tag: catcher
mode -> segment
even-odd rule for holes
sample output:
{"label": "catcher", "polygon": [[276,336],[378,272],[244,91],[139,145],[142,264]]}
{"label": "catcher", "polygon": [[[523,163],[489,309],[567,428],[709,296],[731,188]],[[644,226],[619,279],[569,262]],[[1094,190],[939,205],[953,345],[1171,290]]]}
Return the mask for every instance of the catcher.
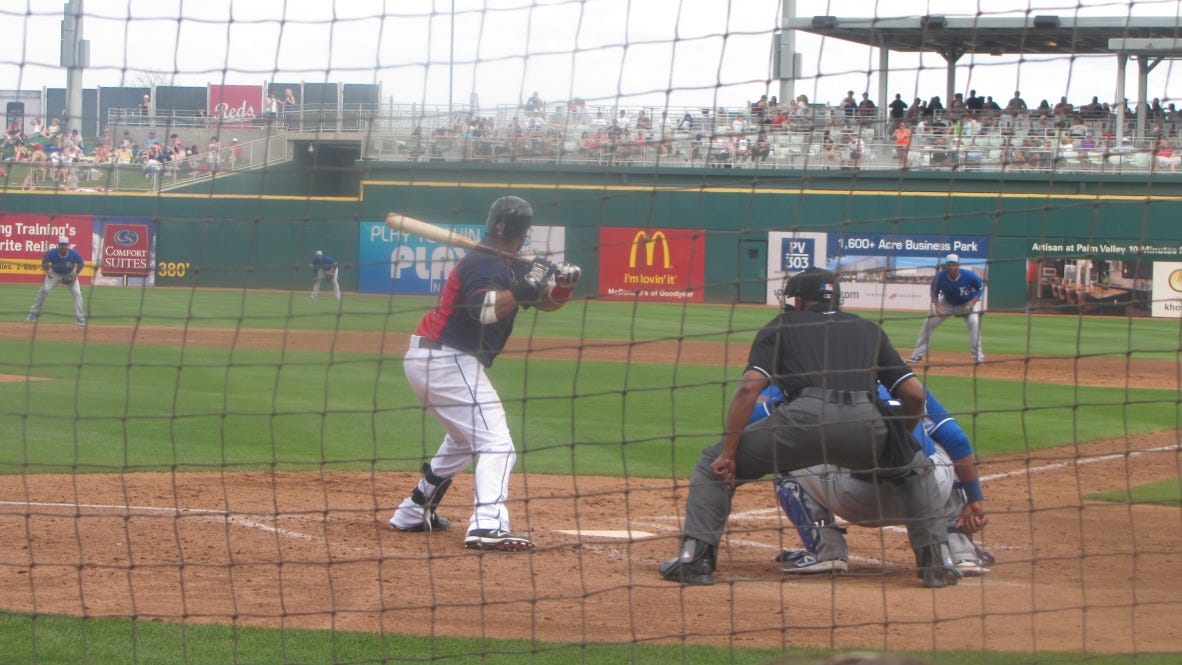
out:
{"label": "catcher", "polygon": [[325,255],[322,250],[316,250],[311,264],[314,275],[313,287],[309,298],[314,300],[318,297],[322,281],[327,281],[332,285],[335,299],[340,302],[341,296],[338,278],[338,263],[333,257]]}
{"label": "catcher", "polygon": [[70,247],[70,239],[63,235],[58,237],[58,245],[56,249],[50,249],[43,257],[41,265],[46,276],[26,319],[30,322],[37,321],[47,294],[58,284],[67,285],[71,292],[74,306],[76,325],[82,326],[86,324],[81,290],[77,279],[84,266],[84,260],[78,252]]}
{"label": "catcher", "polygon": [[908,359],[911,364],[922,361],[928,349],[931,334],[949,315],[964,319],[969,333],[969,349],[975,364],[980,365],[985,362],[980,340],[980,302],[984,292],[984,284],[981,278],[971,270],[960,268],[958,255],[953,253],[946,256],[945,267],[937,272],[931,284],[931,308],[925,320],[912,354]]}
{"label": "catcher", "polygon": [[[777,558],[784,573],[795,574],[842,573],[847,571],[848,550],[844,536],[845,528],[837,526],[834,513],[859,526],[875,527],[902,523],[894,498],[886,486],[870,477],[831,465],[819,465],[778,475],[775,486],[778,503],[799,533],[804,549],[784,550]],[[932,462],[939,493],[932,499],[938,502],[933,508],[947,520],[949,553],[956,568],[965,576],[983,576],[995,561],[992,555],[976,546],[971,536],[987,523],[983,505],[984,500],[972,445],[957,421],[926,388],[925,415],[912,433]],[[783,394],[773,385],[764,391],[751,419],[755,422],[771,414],[784,400]],[[880,400],[894,400],[881,384],[878,388]]]}

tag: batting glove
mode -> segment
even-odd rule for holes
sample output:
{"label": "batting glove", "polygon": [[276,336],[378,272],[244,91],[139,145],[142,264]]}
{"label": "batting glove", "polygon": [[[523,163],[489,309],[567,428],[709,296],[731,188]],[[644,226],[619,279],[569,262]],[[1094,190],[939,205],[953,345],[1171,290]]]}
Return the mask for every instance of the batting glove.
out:
{"label": "batting glove", "polygon": [[581,268],[577,265],[566,263],[559,263],[556,267],[556,271],[555,282],[559,285],[568,289],[572,289],[578,282],[581,276]]}

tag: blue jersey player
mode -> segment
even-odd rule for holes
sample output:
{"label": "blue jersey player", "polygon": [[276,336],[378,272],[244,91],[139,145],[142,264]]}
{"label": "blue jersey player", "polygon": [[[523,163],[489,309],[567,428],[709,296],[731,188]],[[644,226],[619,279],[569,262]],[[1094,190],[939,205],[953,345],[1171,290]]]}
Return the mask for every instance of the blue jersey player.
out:
{"label": "blue jersey player", "polygon": [[928,350],[931,335],[938,326],[951,315],[964,319],[969,333],[969,350],[975,364],[983,364],[985,360],[981,344],[980,329],[981,302],[984,292],[984,284],[981,278],[971,270],[960,268],[958,254],[948,254],[944,261],[945,267],[937,272],[931,284],[930,291],[931,298],[930,309],[908,362],[921,362]]}
{"label": "blue jersey player", "polygon": [[321,284],[325,280],[332,284],[335,300],[341,301],[341,294],[338,279],[338,262],[332,257],[324,254],[323,250],[316,250],[311,263],[314,275],[313,287],[309,298],[315,300],[318,296]]}
{"label": "blue jersey player", "polygon": [[532,225],[533,208],[520,197],[506,196],[493,202],[486,221],[485,234],[478,247],[466,254],[452,269],[433,308],[420,321],[404,358],[404,371],[423,408],[439,421],[446,433],[437,453],[422,468],[423,477],[410,495],[399,505],[389,522],[398,531],[431,531],[447,529],[450,523],[434,511],[456,475],[475,458],[475,499],[464,542],[468,549],[507,551],[533,551],[531,539],[511,532],[507,505],[510,472],[515,460],[515,451],[501,399],[485,373],[509,339],[519,307],[532,307],[542,311],[555,311],[568,301],[581,273],[577,266],[536,258],[530,263],[517,256]]}
{"label": "blue jersey player", "polygon": [[77,279],[84,267],[84,260],[80,253],[70,247],[70,239],[63,235],[58,238],[57,247],[46,252],[42,260],[42,266],[45,276],[41,287],[30,310],[27,318],[28,322],[35,322],[39,317],[46,297],[51,290],[59,284],[67,285],[72,295],[76,325],[85,326],[83,302],[80,286]]}
{"label": "blue jersey player", "polygon": [[[838,573],[847,571],[848,550],[843,529],[835,525],[837,515],[855,525],[875,527],[903,523],[892,494],[883,483],[876,483],[873,478],[828,465],[820,465],[778,476],[775,485],[778,501],[800,536],[805,549],[787,550],[778,557],[783,572],[795,574]],[[949,412],[930,392],[926,391],[925,415],[913,433],[934,465],[940,500],[944,502],[939,511],[948,521],[950,558],[963,575],[985,575],[995,559],[975,545],[970,536],[985,525],[983,498],[972,446],[966,434]],[[768,415],[784,400],[778,388],[770,386],[752,417],[752,423]],[[889,402],[892,398],[884,387],[879,386],[879,398]]]}

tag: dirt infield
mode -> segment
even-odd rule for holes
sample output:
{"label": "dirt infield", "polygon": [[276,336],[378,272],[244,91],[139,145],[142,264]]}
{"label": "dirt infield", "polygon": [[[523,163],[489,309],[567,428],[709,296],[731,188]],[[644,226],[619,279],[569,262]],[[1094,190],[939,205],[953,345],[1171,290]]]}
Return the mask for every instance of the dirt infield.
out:
{"label": "dirt infield", "polygon": [[[714,587],[683,588],[660,580],[655,566],[674,551],[686,480],[517,475],[512,478],[514,531],[527,532],[539,546],[536,554],[483,554],[464,549],[461,541],[472,493],[471,475],[460,475],[440,511],[458,523],[446,534],[393,533],[385,521],[416,478],[413,474],[311,473],[0,475],[0,528],[15,536],[0,541],[0,597],[10,610],[401,633],[526,638],[564,642],[687,642],[747,646],[794,646],[1096,652],[1181,651],[1182,539],[1179,508],[1092,502],[1082,496],[1179,476],[1178,433],[1166,432],[983,461],[982,470],[992,520],[982,541],[1000,560],[990,575],[937,591],[919,588],[901,531],[851,528],[851,573],[841,577],[798,578],[782,576],[772,558],[798,541],[776,511],[769,482],[740,488]],[[405,336],[146,328],[0,325],[0,338],[83,339],[94,342],[217,345],[263,348],[378,350],[398,355],[405,346]],[[1176,364],[1084,359],[992,358],[983,368],[938,353],[924,371],[1037,381],[1179,389]],[[574,350],[555,340],[534,340],[529,354],[669,363],[668,345],[588,343]],[[742,364],[746,347],[682,343],[677,362]]]}

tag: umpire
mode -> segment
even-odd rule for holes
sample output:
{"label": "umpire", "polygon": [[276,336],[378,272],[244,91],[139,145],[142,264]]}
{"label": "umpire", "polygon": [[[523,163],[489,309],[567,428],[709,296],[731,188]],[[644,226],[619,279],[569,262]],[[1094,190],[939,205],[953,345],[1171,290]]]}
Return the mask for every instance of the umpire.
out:
{"label": "umpire", "polygon": [[[717,551],[730,509],[735,486],[774,473],[782,473],[823,463],[874,474],[881,481],[889,483],[906,521],[910,541],[925,588],[956,584],[959,577],[947,555],[947,528],[930,507],[938,504],[932,466],[910,433],[922,416],[925,391],[879,325],[839,310],[840,296],[837,277],[828,270],[810,268],[786,280],[783,290],[784,311],[758,332],[750,350],[747,366],[728,407],[724,439],[704,449],[691,476],[680,555],[663,562],[659,570],[664,579],[691,584],[712,584]],[[773,381],[791,398],[763,420],[747,425],[760,393]],[[903,415],[891,419],[876,395],[876,382],[882,382],[903,405]]]}

